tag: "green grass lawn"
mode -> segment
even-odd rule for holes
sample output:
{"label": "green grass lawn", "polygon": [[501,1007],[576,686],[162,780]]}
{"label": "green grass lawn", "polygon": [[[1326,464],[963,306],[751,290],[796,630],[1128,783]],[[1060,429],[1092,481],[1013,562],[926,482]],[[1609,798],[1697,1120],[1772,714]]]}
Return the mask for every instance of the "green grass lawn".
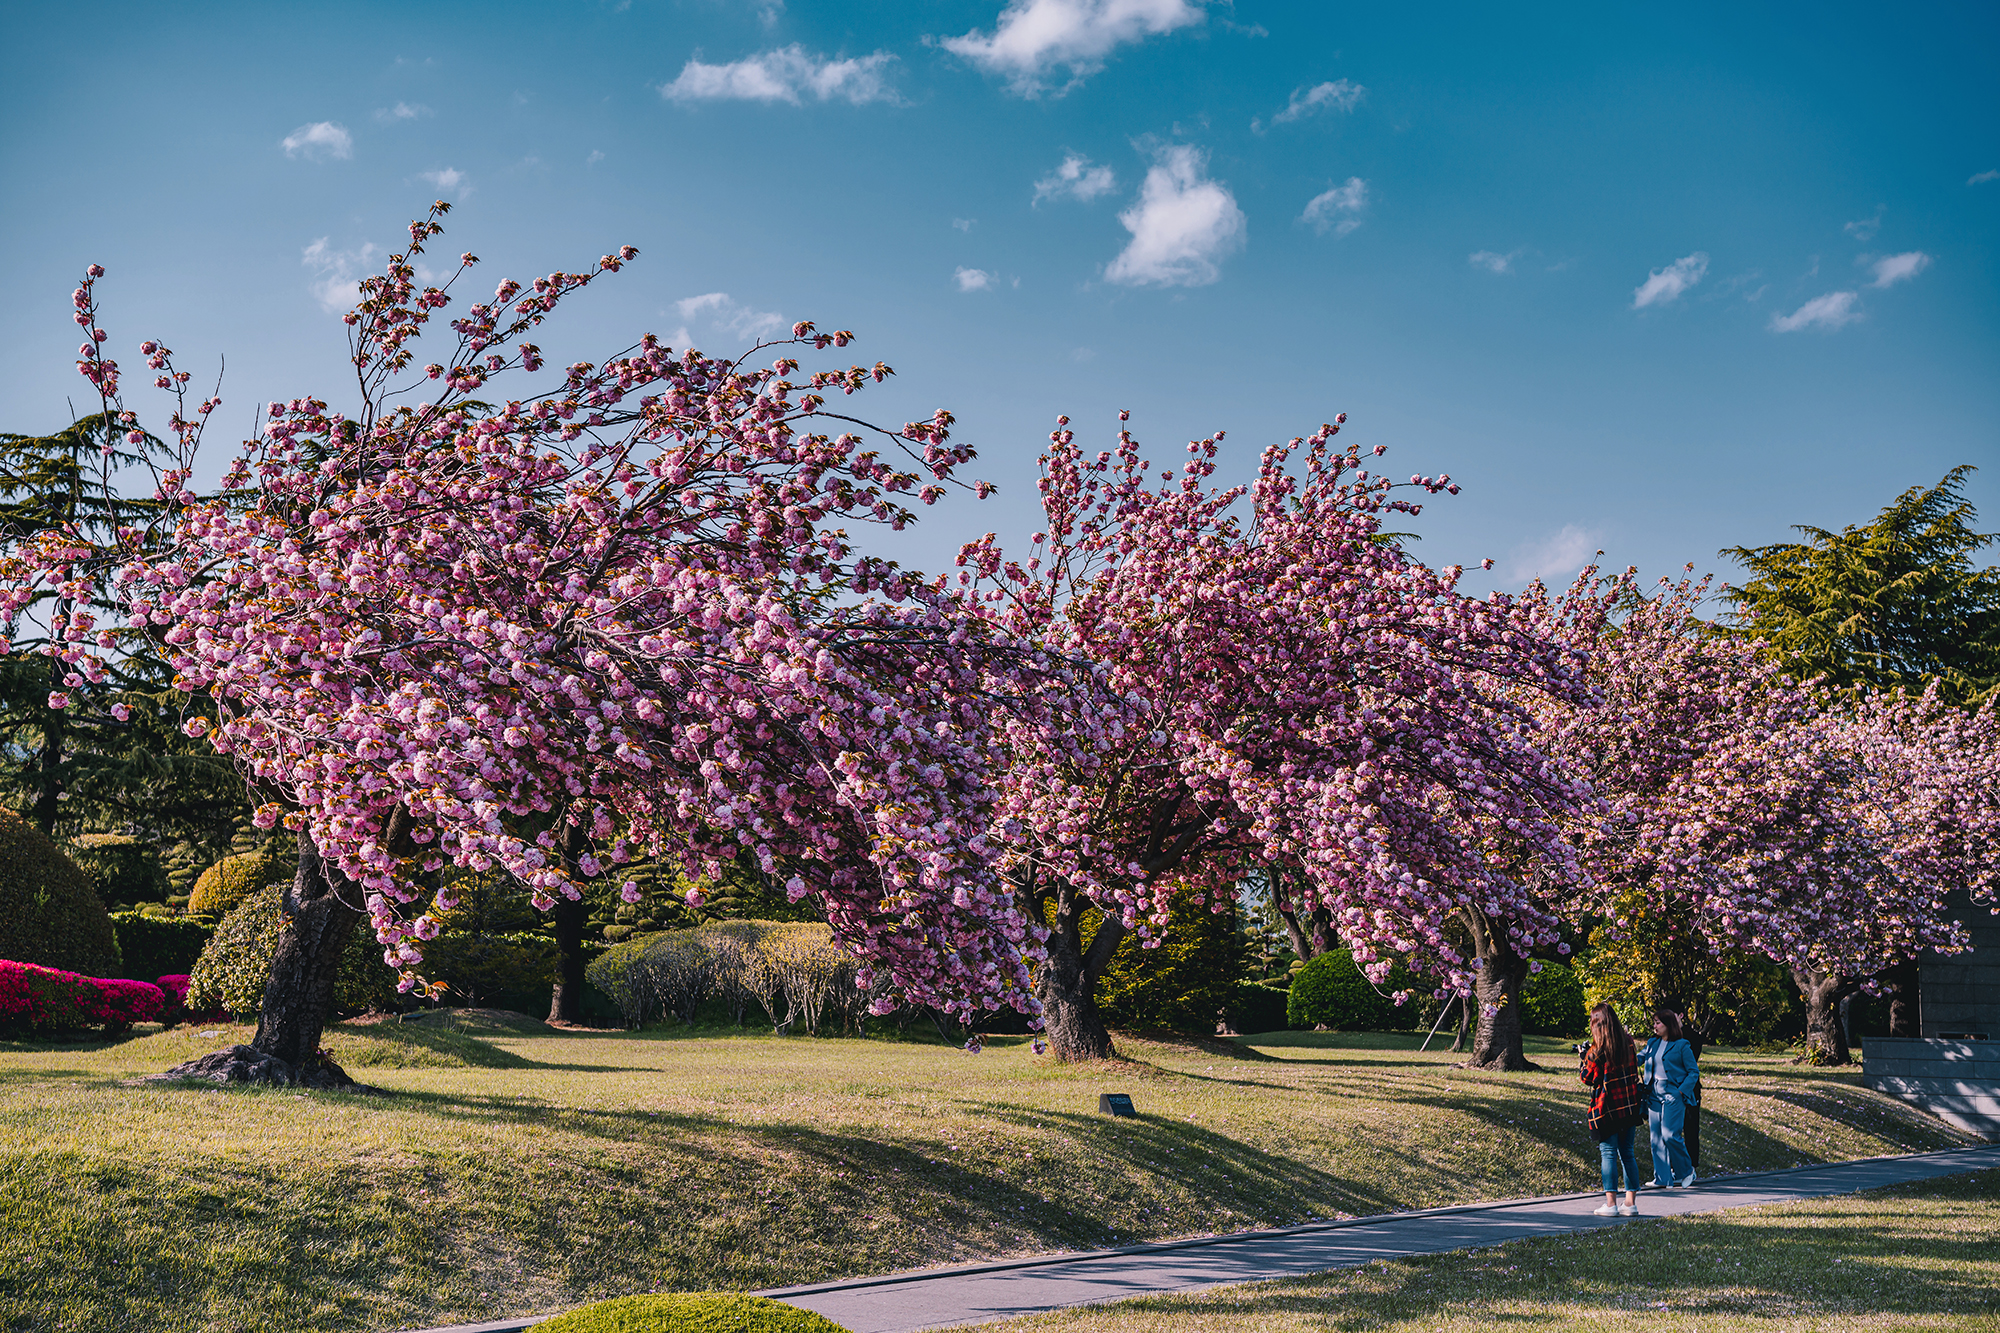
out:
{"label": "green grass lawn", "polygon": [[[1232,1044],[1122,1041],[1129,1060],[1098,1068],[1061,1067],[1004,1038],[976,1056],[939,1044],[708,1033],[560,1034],[487,1025],[461,1032],[433,1023],[333,1029],[334,1057],[389,1097],[129,1084],[125,1081],[248,1036],[247,1029],[174,1030],[101,1046],[0,1046],[0,1328],[15,1329],[382,1329],[556,1310],[602,1297],[653,1290],[749,1289],[967,1260],[1594,1187],[1597,1163],[1566,1045],[1533,1043],[1546,1072],[1511,1076],[1460,1071],[1407,1036],[1275,1033]],[[1792,1068],[1777,1057],[1710,1052],[1703,1170],[1749,1170],[1962,1144],[1966,1136],[1858,1085],[1858,1076]],[[1112,1121],[1095,1113],[1099,1091],[1131,1092],[1142,1118]]]}
{"label": "green grass lawn", "polygon": [[1991,1330],[2000,1327],[2000,1169],[1834,1198],[1637,1223],[1577,1235],[1521,1241],[1484,1250],[1414,1258],[1302,1279],[1249,1284],[1182,1296],[1151,1297],[979,1326],[979,1333],[1303,1333],[1335,1330],[1377,1333],[1605,1328],[1630,1333],[1858,1333],[1867,1330]]}

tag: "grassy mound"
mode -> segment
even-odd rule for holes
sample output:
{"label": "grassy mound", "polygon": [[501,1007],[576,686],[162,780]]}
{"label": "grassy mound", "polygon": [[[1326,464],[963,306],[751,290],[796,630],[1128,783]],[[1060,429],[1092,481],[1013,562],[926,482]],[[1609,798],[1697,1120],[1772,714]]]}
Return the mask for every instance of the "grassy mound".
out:
{"label": "grassy mound", "polygon": [[535,1325],[536,1333],[847,1333],[842,1327],[813,1312],[766,1299],[735,1294],[690,1293],[624,1297],[592,1304]]}
{"label": "grassy mound", "polygon": [[[251,1036],[247,1026],[182,1028],[118,1043],[41,1049],[0,1042],[0,1328],[141,1328],[163,1330],[380,1330],[476,1322],[652,1291],[751,1290],[937,1265],[1476,1200],[1596,1188],[1597,1154],[1584,1129],[1585,1095],[1559,1042],[1528,1040],[1545,1073],[1504,1075],[1454,1069],[1449,1053],[1414,1051],[1422,1035],[1275,1034],[1238,1044],[1121,1040],[1128,1059],[1089,1069],[1059,1066],[1004,1037],[976,1056],[938,1044],[721,1035],[475,1033],[388,1022],[328,1029],[336,1060],[359,1065],[348,1044],[389,1044],[362,1077],[390,1098],[123,1083]],[[1959,1145],[1969,1138],[1859,1084],[1859,1077],[1713,1048],[1707,1053],[1702,1175]],[[1114,1120],[1096,1113],[1099,1092],[1131,1093],[1140,1117]]]}
{"label": "grassy mound", "polygon": [[548,1035],[554,1032],[544,1021],[517,1011],[488,1008],[452,1008],[448,1007],[401,1015],[400,1026],[440,1027],[459,1032],[478,1034]]}

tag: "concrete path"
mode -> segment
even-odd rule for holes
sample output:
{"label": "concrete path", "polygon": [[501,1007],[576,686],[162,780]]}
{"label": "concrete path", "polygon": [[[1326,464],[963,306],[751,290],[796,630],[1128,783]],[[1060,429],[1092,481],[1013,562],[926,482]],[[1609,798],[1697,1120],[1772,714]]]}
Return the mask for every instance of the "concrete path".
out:
{"label": "concrete path", "polygon": [[[1385,1259],[1493,1245],[1517,1239],[1619,1226],[1632,1219],[1599,1219],[1590,1213],[1603,1196],[1597,1192],[1434,1209],[1108,1250],[1074,1253],[756,1292],[820,1313],[856,1333],[903,1333],[990,1321],[1067,1306],[1321,1272]],[[2000,1145],[1885,1157],[1718,1178],[1686,1189],[1641,1192],[1641,1218],[1699,1213],[1833,1195],[2000,1166]],[[509,1320],[428,1330],[423,1333],[519,1333],[535,1321]]]}

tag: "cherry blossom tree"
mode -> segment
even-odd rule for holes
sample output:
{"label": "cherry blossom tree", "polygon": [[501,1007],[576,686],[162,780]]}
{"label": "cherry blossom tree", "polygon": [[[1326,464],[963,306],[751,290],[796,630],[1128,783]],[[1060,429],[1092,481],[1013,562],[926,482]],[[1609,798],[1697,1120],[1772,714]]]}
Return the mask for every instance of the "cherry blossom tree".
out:
{"label": "cherry blossom tree", "polygon": [[[1513,598],[1470,599],[1456,591],[1460,570],[1430,571],[1382,536],[1382,515],[1420,510],[1365,467],[1359,448],[1334,449],[1335,425],[1265,452],[1254,484],[1214,485],[1220,435],[1189,444],[1185,467],[1152,483],[1133,436],[1121,429],[1115,449],[1088,454],[1062,419],[1041,465],[1046,522],[1025,559],[1008,560],[991,536],[964,548],[962,581],[1008,634],[1041,642],[1051,654],[1094,662],[1117,704],[1092,731],[1096,745],[1050,745],[1051,729],[1015,722],[1000,729],[1009,757],[996,826],[1022,914],[1052,921],[1039,988],[1053,1048],[1064,1059],[1104,1057],[1112,1047],[1092,999],[1097,976],[1123,936],[1163,926],[1170,890],[1187,886],[1224,903],[1247,872],[1276,863],[1299,868],[1295,882],[1379,985],[1400,955],[1452,990],[1484,987],[1492,961],[1556,943],[1561,918],[1549,901],[1573,890],[1581,874],[1561,824],[1589,795],[1537,749],[1534,718],[1514,694],[1544,692],[1583,703],[1578,654],[1541,633]],[[1483,820],[1517,838],[1525,858],[1503,866],[1465,834]],[[1469,910],[1496,924],[1469,951],[1453,939],[1453,924]],[[1412,477],[1408,486],[1426,493],[1457,490],[1447,477]],[[1086,940],[1079,923],[1088,906],[1102,910],[1102,926]]]}
{"label": "cherry blossom tree", "polygon": [[[351,412],[312,396],[276,401],[213,498],[185,488],[210,402],[172,415],[179,463],[160,478],[175,523],[167,557],[133,562],[122,573],[130,612],[161,631],[186,686],[208,692],[220,712],[212,738],[269,796],[257,819],[297,829],[301,863],[253,1052],[251,1076],[311,1080],[337,948],[363,909],[406,985],[421,985],[421,949],[452,902],[434,878],[445,865],[510,871],[546,910],[579,894],[578,882],[649,855],[700,876],[748,854],[795,899],[813,894],[885,1009],[907,997],[960,1012],[1006,1004],[1033,1010],[1028,973],[1039,935],[997,874],[986,828],[997,794],[991,729],[1003,720],[1095,714],[1069,700],[1091,682],[891,562],[856,552],[843,522],[901,530],[973,454],[950,439],[949,413],[887,431],[832,410],[827,399],[891,374],[886,365],[802,372],[799,358],[853,340],[798,324],[768,365],[672,351],[650,335],[599,364],[580,362],[548,376],[529,334],[564,299],[634,258],[629,247],[588,271],[506,282],[449,324],[456,341],[448,360],[418,367],[415,344],[476,260],[467,254],[449,283],[419,288],[415,266],[446,208],[438,204],[347,318],[356,383]],[[95,353],[82,368],[121,413],[115,363]],[[159,344],[146,345],[166,388],[181,383]],[[96,331],[95,270],[77,305]],[[863,443],[871,434],[905,456],[900,468]]]}

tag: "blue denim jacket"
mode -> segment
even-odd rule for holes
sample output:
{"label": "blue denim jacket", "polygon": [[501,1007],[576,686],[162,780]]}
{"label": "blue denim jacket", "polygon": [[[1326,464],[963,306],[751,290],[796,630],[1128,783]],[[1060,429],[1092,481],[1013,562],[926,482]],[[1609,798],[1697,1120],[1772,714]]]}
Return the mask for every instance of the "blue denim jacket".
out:
{"label": "blue denim jacket", "polygon": [[1649,1102],[1670,1095],[1688,1103],[1699,1103],[1699,1070],[1690,1044],[1684,1038],[1667,1041],[1655,1037],[1648,1040],[1640,1056],[1640,1072]]}

